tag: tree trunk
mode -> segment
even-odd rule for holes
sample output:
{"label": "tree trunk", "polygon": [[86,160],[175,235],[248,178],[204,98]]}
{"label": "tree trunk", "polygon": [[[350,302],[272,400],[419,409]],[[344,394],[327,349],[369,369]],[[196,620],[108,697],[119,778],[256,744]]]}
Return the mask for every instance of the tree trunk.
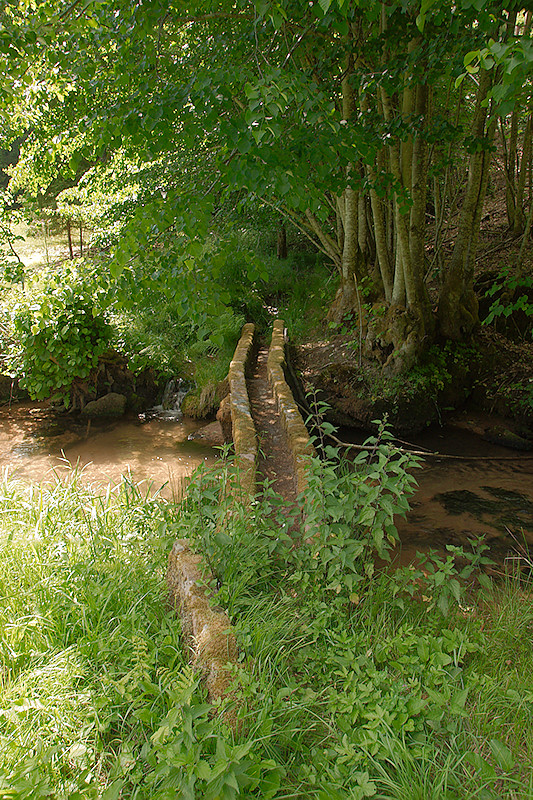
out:
{"label": "tree trunk", "polygon": [[[403,278],[395,279],[396,299],[400,299],[399,290],[404,282],[406,305],[412,316],[419,320],[419,332],[424,339],[433,329],[431,307],[424,281],[425,208],[426,204],[426,146],[421,130],[406,145],[401,155],[399,142],[393,142],[388,146],[391,171],[397,183],[405,189],[412,198],[411,213],[403,212],[397,199],[394,203],[394,218],[399,256],[396,260],[397,269],[403,269]],[[411,98],[410,108],[415,110],[420,121],[424,119],[427,108],[427,89],[422,83],[416,87],[416,97]],[[382,103],[386,122],[392,121],[392,108],[389,97],[382,90]]]}
{"label": "tree trunk", "polygon": [[71,225],[71,221],[68,217],[66,222],[69,252],[70,260],[73,260],[74,256],[72,238]]}
{"label": "tree trunk", "polygon": [[473,276],[480,221],[488,180],[488,173],[490,161],[490,148],[495,128],[495,122],[491,123],[485,132],[487,109],[482,106],[491,85],[491,75],[484,69],[480,74],[472,131],[473,136],[480,140],[481,149],[471,154],[467,187],[459,222],[459,228],[450,262],[441,287],[438,314],[440,332],[444,337],[456,340],[460,340],[471,334],[479,323],[478,314],[478,303],[473,288]]}
{"label": "tree trunk", "polygon": [[286,259],[288,254],[287,251],[287,240],[286,229],[285,225],[281,223],[278,228],[277,239],[277,257],[279,260]]}
{"label": "tree trunk", "polygon": [[501,128],[504,151],[505,170],[506,176],[506,209],[509,228],[513,229],[515,224],[516,206],[516,174],[517,166],[516,162],[517,148],[518,114],[518,110],[516,107],[511,115],[511,119],[509,139],[509,144],[507,149],[505,137],[505,131],[502,120]]}
{"label": "tree trunk", "polygon": [[516,196],[513,235],[516,237],[523,233],[526,222],[526,216],[524,210],[524,204],[527,173],[532,149],[531,145],[531,141],[533,133],[533,95],[529,105],[529,114],[524,132],[522,153],[516,188]]}
{"label": "tree trunk", "polygon": [[421,128],[416,133],[413,140],[411,159],[411,190],[412,204],[410,213],[409,226],[410,271],[405,275],[408,308],[424,323],[424,336],[432,338],[435,326],[429,296],[425,282],[425,242],[427,186],[427,147],[423,129],[428,113],[428,87],[424,84],[419,84],[416,89],[415,109]]}
{"label": "tree trunk", "polygon": [[[358,310],[359,305],[357,290],[357,282],[362,276],[362,255],[359,244],[360,226],[359,192],[355,190],[353,184],[359,173],[359,165],[348,164],[346,168],[346,185],[341,198],[337,198],[336,211],[342,222],[342,236],[338,236],[338,243],[341,248],[341,282],[328,316],[332,321],[340,322],[344,316]],[[353,71],[353,59],[350,53],[346,61],[344,76],[342,82],[342,124],[349,124],[353,115],[355,103],[353,88],[350,81]]]}

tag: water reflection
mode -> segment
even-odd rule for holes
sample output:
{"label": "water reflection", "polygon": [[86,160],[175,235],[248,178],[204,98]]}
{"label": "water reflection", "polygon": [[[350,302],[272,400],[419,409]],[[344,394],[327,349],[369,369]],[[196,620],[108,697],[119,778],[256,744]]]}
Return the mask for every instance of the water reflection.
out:
{"label": "water reflection", "polygon": [[411,502],[411,509],[406,520],[398,520],[398,527],[404,550],[402,561],[417,549],[444,549],[446,544],[462,545],[472,538],[483,537],[490,546],[491,555],[499,561],[528,547],[533,549],[533,459],[531,455],[487,442],[480,436],[462,429],[451,428],[433,429],[416,439],[416,443],[441,453],[462,456],[459,460],[427,458],[422,469],[416,472],[418,488]]}

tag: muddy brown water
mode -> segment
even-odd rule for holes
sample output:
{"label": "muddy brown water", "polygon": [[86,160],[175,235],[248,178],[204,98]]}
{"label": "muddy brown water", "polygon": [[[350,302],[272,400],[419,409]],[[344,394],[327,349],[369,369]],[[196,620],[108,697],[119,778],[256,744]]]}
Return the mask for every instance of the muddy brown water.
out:
{"label": "muddy brown water", "polygon": [[[432,451],[462,457],[458,459],[425,458],[421,468],[415,471],[418,487],[410,502],[411,508],[405,520],[397,519],[397,525],[402,545],[400,559],[403,563],[410,562],[418,550],[434,549],[440,552],[445,550],[446,545],[467,545],[472,538],[482,537],[489,548],[488,554],[498,562],[521,559],[533,549],[533,453],[517,451],[487,442],[479,435],[463,429],[450,426],[446,428],[434,428],[415,438],[414,443]],[[483,426],[493,420],[477,418],[476,424]]]}
{"label": "muddy brown water", "polygon": [[[436,452],[462,456],[459,460],[428,457],[415,472],[418,488],[410,501],[411,507],[406,519],[396,518],[401,544],[396,556],[401,563],[410,563],[419,551],[436,550],[443,553],[447,544],[464,545],[473,537],[483,536],[490,547],[490,553],[498,562],[522,554],[525,547],[533,548],[533,452],[523,453],[484,441],[481,435],[449,425],[445,428],[433,428],[411,440],[414,445]],[[81,471],[82,481],[99,491],[129,475],[136,482],[142,482],[147,491],[160,491],[165,498],[179,497],[187,479],[198,465],[213,463],[218,454],[217,450],[201,441],[190,441],[188,437],[206,424],[189,419],[174,420],[152,419],[143,423],[137,416],[109,422],[92,422],[90,427],[70,415],[58,415],[45,404],[20,403],[0,408],[0,463],[11,477],[34,483],[53,482],[58,478],[67,479],[75,466]],[[476,418],[475,424],[478,428],[495,421]]]}
{"label": "muddy brown water", "polygon": [[34,483],[55,482],[57,478],[68,479],[74,467],[80,472],[82,482],[101,492],[110,484],[119,484],[123,475],[130,476],[135,483],[141,482],[144,488],[152,493],[158,491],[166,498],[179,497],[185,482],[196,467],[203,463],[213,463],[217,454],[215,449],[201,442],[188,440],[189,435],[195,433],[202,424],[184,417],[179,421],[154,418],[145,422],[136,417],[126,417],[119,420],[103,422],[92,421],[90,426],[69,415],[58,415],[45,404],[20,403],[0,408],[0,463],[12,478]]}
{"label": "muddy brown water", "polygon": [[[478,415],[463,415],[444,427],[433,427],[421,434],[410,438],[410,444],[439,454],[457,456],[459,459],[430,456],[423,459],[420,468],[413,471],[418,485],[410,501],[411,508],[404,519],[398,516],[395,520],[401,543],[394,553],[395,561],[406,565],[416,559],[416,553],[434,550],[440,555],[446,554],[446,545],[469,546],[469,540],[482,537],[489,546],[488,555],[499,563],[523,558],[527,551],[533,552],[533,451],[521,452],[485,441],[479,433],[474,433],[464,427],[472,426],[482,430],[503,421],[493,417]],[[362,438],[342,431],[342,440],[362,442]]]}

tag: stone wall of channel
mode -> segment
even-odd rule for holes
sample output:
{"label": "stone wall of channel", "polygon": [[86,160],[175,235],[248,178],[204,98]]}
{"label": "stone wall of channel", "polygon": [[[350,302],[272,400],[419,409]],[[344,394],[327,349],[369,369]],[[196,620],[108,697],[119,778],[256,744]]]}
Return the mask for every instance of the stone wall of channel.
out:
{"label": "stone wall of channel", "polygon": [[268,357],[268,374],[283,426],[287,436],[289,449],[292,457],[297,483],[297,489],[299,493],[304,491],[307,485],[307,474],[309,458],[315,455],[315,451],[290,387],[285,379],[285,366],[286,362],[284,324],[283,320],[275,320],[273,327],[272,340]]}
{"label": "stone wall of channel", "polygon": [[253,360],[255,340],[255,326],[251,323],[246,323],[243,328],[240,339],[229,368],[230,410],[231,414],[232,430],[236,464],[239,470],[239,480],[240,488],[243,493],[251,496],[255,495],[256,470],[258,454],[257,440],[254,422],[252,416],[246,382],[246,378]]}
{"label": "stone wall of channel", "polygon": [[[223,610],[211,606],[208,592],[203,584],[211,577],[202,562],[202,557],[190,550],[188,540],[177,540],[173,545],[169,558],[167,574],[167,583],[173,604],[180,617],[183,643],[190,655],[190,662],[199,670],[208,692],[209,700],[213,702],[229,695],[232,678],[231,666],[237,663],[238,654],[236,638],[227,615]],[[233,723],[233,714],[226,721]]]}
{"label": "stone wall of channel", "polygon": [[[186,540],[177,540],[174,545],[169,556],[167,582],[173,604],[180,616],[184,642],[190,653],[191,661],[200,671],[212,702],[229,694],[232,677],[231,665],[236,665],[238,656],[236,639],[227,614],[221,609],[213,608],[210,604],[209,592],[205,585],[210,577],[200,555],[191,550]],[[246,382],[246,377],[253,362],[255,341],[255,326],[249,322],[243,328],[229,371],[229,402],[236,463],[239,468],[239,486],[234,489],[250,499],[254,495],[258,450],[254,423],[252,418]],[[235,723],[235,712],[228,712],[225,720],[231,724]]]}

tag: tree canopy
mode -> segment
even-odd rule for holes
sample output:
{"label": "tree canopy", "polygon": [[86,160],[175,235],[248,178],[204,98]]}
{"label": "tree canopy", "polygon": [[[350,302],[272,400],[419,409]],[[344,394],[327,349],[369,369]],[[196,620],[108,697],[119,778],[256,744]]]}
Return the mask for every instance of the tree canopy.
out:
{"label": "tree canopy", "polygon": [[[365,318],[364,304],[380,310],[367,321],[366,348],[392,370],[409,366],[436,337],[458,339],[469,336],[479,322],[473,280],[477,241],[496,134],[500,132],[505,146],[509,221],[516,235],[522,235],[532,212],[524,189],[531,156],[533,45],[531,38],[532,15],[522,2],[367,0],[197,2],[121,1],[11,0],[0,14],[2,147],[21,147],[9,188],[41,204],[52,203],[81,182],[87,195],[127,185],[133,174],[142,173],[142,188],[132,201],[113,204],[121,228],[109,267],[115,278],[125,281],[133,259],[164,243],[167,247],[156,272],[163,291],[175,291],[176,263],[197,279],[212,278],[223,245],[205,247],[220,208],[257,199],[306,235],[339,274],[339,290],[329,316],[336,321],[349,314]],[[451,228],[454,247],[443,247]]]}

